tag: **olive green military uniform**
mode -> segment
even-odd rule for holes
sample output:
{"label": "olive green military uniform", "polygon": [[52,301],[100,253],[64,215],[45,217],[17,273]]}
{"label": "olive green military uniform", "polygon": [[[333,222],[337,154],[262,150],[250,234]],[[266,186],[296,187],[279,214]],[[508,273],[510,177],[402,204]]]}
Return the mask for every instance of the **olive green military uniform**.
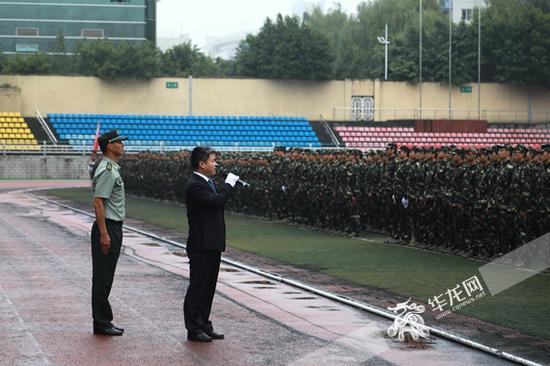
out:
{"label": "olive green military uniform", "polygon": [[122,223],[125,217],[125,199],[124,184],[120,175],[120,166],[105,156],[98,166],[94,175],[92,187],[94,197],[104,198],[105,221],[111,244],[107,255],[103,254],[100,247],[100,235],[97,221],[93,224],[91,237],[93,270],[92,287],[92,313],[95,326],[108,327],[113,319],[112,309],[108,300],[111,289],[118,259],[120,254],[122,241]]}

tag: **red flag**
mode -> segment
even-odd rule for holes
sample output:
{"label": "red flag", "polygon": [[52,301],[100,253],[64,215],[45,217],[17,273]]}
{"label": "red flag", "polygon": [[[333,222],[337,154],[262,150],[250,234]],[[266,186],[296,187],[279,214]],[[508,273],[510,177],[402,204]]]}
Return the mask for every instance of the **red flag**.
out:
{"label": "red flag", "polygon": [[100,121],[98,121],[96,129],[96,132],[93,146],[92,151],[91,158],[93,161],[94,155],[98,154],[97,153],[97,150],[99,146],[98,142],[100,127]]}

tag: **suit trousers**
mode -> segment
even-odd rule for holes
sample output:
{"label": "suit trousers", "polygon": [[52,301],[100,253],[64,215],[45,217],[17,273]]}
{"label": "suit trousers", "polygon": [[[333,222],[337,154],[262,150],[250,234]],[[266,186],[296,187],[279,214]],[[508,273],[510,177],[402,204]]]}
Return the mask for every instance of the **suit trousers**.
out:
{"label": "suit trousers", "polygon": [[184,314],[185,326],[189,332],[206,331],[213,331],[212,323],[209,319],[219,271],[221,259],[221,251],[202,250],[187,251],[190,267],[190,279],[184,302]]}
{"label": "suit trousers", "polygon": [[108,300],[112,286],[114,276],[118,259],[121,251],[122,239],[122,222],[106,219],[106,225],[109,236],[111,240],[111,244],[108,255],[104,255],[101,250],[100,243],[100,233],[96,222],[92,225],[91,241],[93,274],[92,281],[92,313],[95,326],[108,326],[113,319],[112,309]]}

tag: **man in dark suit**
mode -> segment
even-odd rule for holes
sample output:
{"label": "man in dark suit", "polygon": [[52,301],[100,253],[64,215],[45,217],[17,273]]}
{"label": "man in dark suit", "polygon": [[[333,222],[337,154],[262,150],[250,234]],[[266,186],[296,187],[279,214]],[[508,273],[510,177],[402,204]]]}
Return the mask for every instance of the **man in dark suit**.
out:
{"label": "man in dark suit", "polygon": [[214,339],[223,339],[224,335],[215,332],[209,319],[219,271],[221,255],[225,248],[226,231],[224,217],[224,206],[232,194],[239,177],[231,173],[227,177],[223,186],[217,189],[212,178],[216,173],[216,152],[206,147],[196,147],[191,154],[191,165],[194,171],[187,183],[185,190],[189,231],[186,248],[190,266],[190,280],[184,303],[184,313],[185,323],[188,333],[188,341],[210,342]]}

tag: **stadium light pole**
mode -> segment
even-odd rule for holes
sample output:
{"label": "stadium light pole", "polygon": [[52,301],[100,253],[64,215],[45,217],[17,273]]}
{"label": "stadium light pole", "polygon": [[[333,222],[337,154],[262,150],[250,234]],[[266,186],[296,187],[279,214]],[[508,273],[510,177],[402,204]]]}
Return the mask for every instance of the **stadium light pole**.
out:
{"label": "stadium light pole", "polygon": [[478,120],[481,120],[481,6],[482,0],[478,3]]}
{"label": "stadium light pole", "polygon": [[377,39],[381,44],[384,44],[385,48],[385,75],[384,79],[387,80],[388,72],[388,44],[390,44],[389,40],[388,39],[388,26],[389,25],[385,24],[385,35],[384,37],[378,36]]}
{"label": "stadium light pole", "polygon": [[423,4],[422,0],[419,0],[419,118],[421,121],[422,117],[422,110],[423,106],[422,105],[422,57],[423,27],[422,21],[423,11]]}
{"label": "stadium light pole", "polygon": [[451,88],[452,78],[451,73],[452,75],[452,26],[453,4],[453,0],[448,0],[450,1],[449,12],[449,39],[448,62],[448,86],[449,90],[448,101],[448,108],[449,120],[451,120],[452,114],[451,115],[452,100],[451,93],[452,89]]}

